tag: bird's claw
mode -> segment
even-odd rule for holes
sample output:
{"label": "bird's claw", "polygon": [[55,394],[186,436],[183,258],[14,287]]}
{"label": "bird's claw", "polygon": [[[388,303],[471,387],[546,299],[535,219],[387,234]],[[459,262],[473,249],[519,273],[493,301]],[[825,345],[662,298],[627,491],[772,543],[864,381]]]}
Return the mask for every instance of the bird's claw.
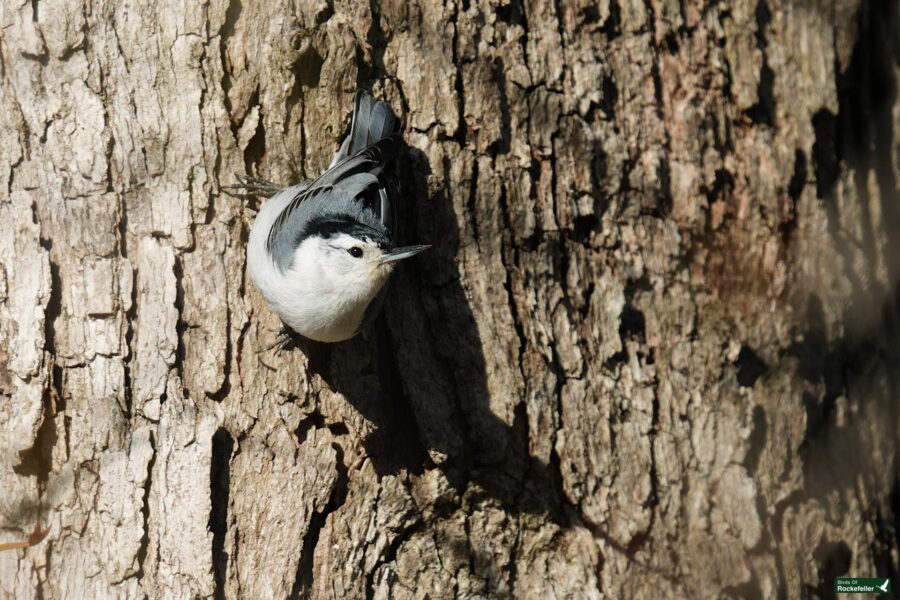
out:
{"label": "bird's claw", "polygon": [[269,197],[280,191],[282,187],[274,183],[264,179],[242,175],[235,173],[235,177],[238,181],[238,183],[221,187],[222,191],[233,197],[242,198],[248,198]]}
{"label": "bird's claw", "polygon": [[286,326],[282,326],[282,328],[277,332],[275,341],[266,347],[257,351],[257,353],[265,353],[275,349],[275,354],[280,354],[284,352],[288,352],[297,348],[297,344],[290,329]]}

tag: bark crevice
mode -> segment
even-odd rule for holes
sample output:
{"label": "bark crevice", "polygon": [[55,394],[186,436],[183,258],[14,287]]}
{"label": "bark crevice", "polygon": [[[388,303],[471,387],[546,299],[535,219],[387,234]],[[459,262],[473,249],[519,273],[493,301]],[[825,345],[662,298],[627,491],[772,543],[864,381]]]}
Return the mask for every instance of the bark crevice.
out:
{"label": "bark crevice", "polygon": [[225,587],[229,557],[225,549],[225,543],[229,520],[228,516],[230,496],[231,476],[230,462],[234,452],[235,441],[226,428],[220,427],[215,433],[212,440],[212,450],[210,481],[210,500],[211,506],[208,527],[212,534],[212,562],[215,585],[214,598],[220,600],[226,598]]}

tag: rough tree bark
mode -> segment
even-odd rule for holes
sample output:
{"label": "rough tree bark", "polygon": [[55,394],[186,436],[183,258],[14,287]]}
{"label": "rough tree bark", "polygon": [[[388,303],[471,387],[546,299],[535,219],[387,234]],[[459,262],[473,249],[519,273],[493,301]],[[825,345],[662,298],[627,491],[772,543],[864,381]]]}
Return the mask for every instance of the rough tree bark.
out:
{"label": "rough tree bark", "polygon": [[[3,0],[0,60],[0,541],[24,536],[41,510],[54,528],[41,546],[0,554],[0,588],[4,597],[311,598],[501,597],[544,598],[826,597],[835,575],[897,575],[898,279],[900,272],[900,110],[896,85],[900,53],[897,3],[883,0],[572,0],[320,2]],[[244,244],[257,205],[221,193],[239,172],[287,183],[314,176],[327,164],[346,128],[356,87],[370,87],[402,113],[408,142],[406,230],[435,249],[397,272],[383,320],[352,342],[283,355],[260,354],[278,323],[245,275]]]}

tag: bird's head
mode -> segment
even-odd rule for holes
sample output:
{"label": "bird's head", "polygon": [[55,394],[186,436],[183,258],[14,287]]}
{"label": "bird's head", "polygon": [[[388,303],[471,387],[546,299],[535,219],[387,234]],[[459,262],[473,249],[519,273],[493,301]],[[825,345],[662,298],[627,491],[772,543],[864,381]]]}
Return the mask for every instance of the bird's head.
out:
{"label": "bird's head", "polygon": [[385,283],[395,267],[401,260],[417,255],[431,246],[424,245],[393,247],[385,231],[357,222],[339,224],[335,227],[325,227],[305,239],[297,249],[296,264],[308,273],[313,273],[316,278],[312,285],[320,285],[322,289],[335,290],[361,297],[374,297]]}

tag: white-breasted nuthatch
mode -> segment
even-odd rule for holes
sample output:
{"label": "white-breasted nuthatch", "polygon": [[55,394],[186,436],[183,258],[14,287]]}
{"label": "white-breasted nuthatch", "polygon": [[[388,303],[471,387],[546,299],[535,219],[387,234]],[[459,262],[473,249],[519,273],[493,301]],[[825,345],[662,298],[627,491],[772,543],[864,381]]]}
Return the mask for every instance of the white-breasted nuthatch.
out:
{"label": "white-breasted nuthatch", "polygon": [[251,228],[247,252],[247,266],[252,281],[285,325],[306,338],[323,342],[337,342],[351,338],[380,311],[384,295],[384,286],[398,261],[415,255],[430,247],[425,245],[395,247],[397,226],[398,182],[391,168],[403,145],[399,135],[400,122],[386,102],[376,100],[367,92],[356,93],[350,131],[328,168],[316,180],[281,190],[263,204]]}

